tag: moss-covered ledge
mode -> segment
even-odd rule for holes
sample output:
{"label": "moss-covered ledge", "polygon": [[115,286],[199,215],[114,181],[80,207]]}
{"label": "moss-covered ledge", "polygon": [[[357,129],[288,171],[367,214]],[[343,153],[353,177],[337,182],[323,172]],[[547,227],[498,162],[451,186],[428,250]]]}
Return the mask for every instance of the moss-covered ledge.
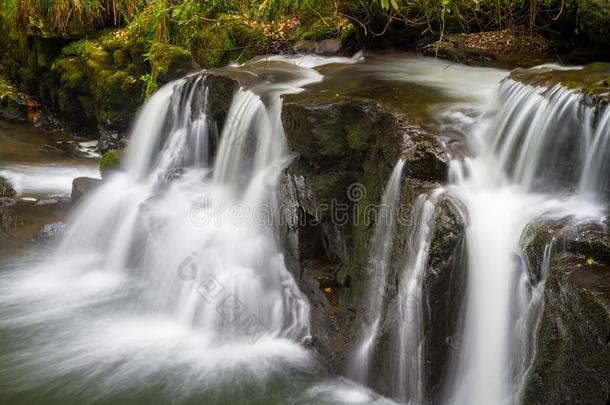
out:
{"label": "moss-covered ledge", "polygon": [[600,105],[608,105],[610,98],[610,63],[595,62],[580,69],[563,69],[552,66],[545,66],[528,69],[516,69],[509,75],[513,80],[524,83],[529,85],[551,87],[551,86],[560,85],[583,94],[589,103]]}

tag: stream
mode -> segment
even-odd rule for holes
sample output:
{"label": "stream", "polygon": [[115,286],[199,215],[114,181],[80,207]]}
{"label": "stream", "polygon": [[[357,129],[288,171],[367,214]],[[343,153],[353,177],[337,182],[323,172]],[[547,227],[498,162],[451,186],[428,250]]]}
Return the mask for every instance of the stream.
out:
{"label": "stream", "polygon": [[[234,95],[223,127],[213,120],[206,74],[196,75],[165,85],[146,102],[135,121],[124,166],[67,213],[67,231],[54,241],[0,241],[0,403],[18,404],[409,404],[501,405],[520,404],[523,382],[532,360],[533,320],[541,314],[544,279],[531,283],[518,245],[526,225],[538,218],[568,218],[572,221],[600,221],[606,214],[602,196],[607,186],[604,164],[610,159],[610,108],[593,124],[573,93],[557,89],[547,92],[507,80],[507,70],[461,66],[429,58],[392,54],[329,58],[300,56],[260,59],[220,70],[225,73],[251,78]],[[423,125],[443,133],[461,134],[468,151],[462,155],[449,153],[449,182],[417,199],[414,223],[402,246],[394,246],[394,223],[379,224],[374,230],[367,263],[370,278],[363,295],[369,323],[342,377],[330,371],[312,345],[311,305],[285,264],[278,224],[258,219],[277,215],[282,170],[293,161],[281,123],[282,96],[307,97],[331,93],[377,99],[391,111],[406,112]],[[426,398],[422,353],[422,276],[427,264],[437,204],[445,198],[461,208],[466,219],[467,284],[459,333],[463,346],[447,365],[448,377],[436,398]],[[25,127],[0,123],[0,174],[11,182],[21,198],[69,197],[73,177],[99,177],[95,158],[61,158],[39,152],[46,141]],[[384,370],[391,388],[382,395],[369,387],[376,370],[370,366],[384,311],[395,311],[400,326],[393,341],[396,361]],[[387,309],[383,302],[393,248],[409,253],[396,266],[403,269],[397,286],[398,306]],[[405,161],[387,162],[395,169],[385,185],[384,203],[397,210]],[[562,164],[559,154],[567,148],[579,148],[579,172],[566,184],[557,167]],[[575,145],[572,134],[584,134]]]}

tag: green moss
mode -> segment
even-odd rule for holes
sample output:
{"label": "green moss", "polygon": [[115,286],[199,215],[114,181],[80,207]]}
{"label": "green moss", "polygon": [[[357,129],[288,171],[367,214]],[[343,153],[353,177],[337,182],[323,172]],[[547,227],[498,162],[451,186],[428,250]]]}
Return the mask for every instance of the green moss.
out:
{"label": "green moss", "polygon": [[194,40],[193,54],[196,60],[202,67],[207,68],[219,67],[225,64],[228,59],[228,55],[226,46],[229,39],[228,32],[223,29],[209,28],[195,35]]}
{"label": "green moss", "polygon": [[0,98],[15,99],[19,96],[19,94],[16,88],[7,80],[4,77],[0,76]]}
{"label": "green moss", "polygon": [[543,86],[548,86],[561,85],[580,92],[589,97],[594,99],[597,103],[607,104],[610,98],[610,63],[597,62],[586,66],[582,69],[556,70],[548,67],[527,69],[520,69],[514,70],[511,74],[511,78],[517,81],[532,85]]}
{"label": "green moss", "polygon": [[114,170],[117,170],[120,166],[120,159],[117,150],[110,149],[101,158],[99,166],[100,172],[103,176]]}
{"label": "green moss", "polygon": [[159,82],[164,83],[183,75],[194,68],[193,58],[190,51],[178,46],[158,43],[153,43],[148,54],[148,57],[151,65],[152,85],[155,85]]}

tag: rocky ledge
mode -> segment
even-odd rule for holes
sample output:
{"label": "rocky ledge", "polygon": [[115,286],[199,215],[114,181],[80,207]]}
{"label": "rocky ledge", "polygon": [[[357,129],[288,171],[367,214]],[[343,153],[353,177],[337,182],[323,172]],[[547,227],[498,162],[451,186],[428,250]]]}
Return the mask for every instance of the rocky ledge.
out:
{"label": "rocky ledge", "polygon": [[541,221],[531,224],[526,230],[523,237],[523,244],[533,281],[545,277],[544,306],[537,323],[536,348],[524,391],[524,403],[528,405],[541,404],[606,404],[610,395],[610,239],[608,231],[609,218],[602,223],[572,223],[569,219]]}
{"label": "rocky ledge", "polygon": [[[312,304],[312,326],[313,344],[328,362],[331,369],[340,372],[348,360],[346,356],[361,335],[362,297],[365,287],[369,243],[374,227],[374,210],[379,209],[383,189],[396,162],[402,157],[406,162],[403,174],[401,204],[405,207],[412,207],[418,195],[434,188],[445,181],[447,158],[435,134],[423,128],[403,114],[391,112],[375,100],[358,97],[341,97],[316,94],[314,98],[306,95],[285,96],[282,114],[282,120],[289,147],[297,156],[284,173],[281,199],[285,221],[284,237],[289,267]],[[405,238],[409,225],[407,220],[396,233],[396,238]]]}

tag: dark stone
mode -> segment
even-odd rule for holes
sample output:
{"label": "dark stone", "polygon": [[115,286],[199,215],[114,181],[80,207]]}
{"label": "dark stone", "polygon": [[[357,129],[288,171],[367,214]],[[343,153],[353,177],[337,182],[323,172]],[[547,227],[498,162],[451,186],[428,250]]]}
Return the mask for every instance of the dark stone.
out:
{"label": "dark stone", "polygon": [[0,208],[0,236],[13,238],[12,232],[21,226],[23,222],[16,217],[15,213],[11,209],[7,208]]}
{"label": "dark stone", "polygon": [[16,193],[16,192],[11,185],[5,178],[0,176],[0,197],[15,197]]}
{"label": "dark stone", "polygon": [[84,196],[96,189],[100,185],[101,181],[100,179],[91,178],[87,177],[79,177],[74,179],[72,183],[72,187],[71,198],[73,203],[78,201]]}
{"label": "dark stone", "polygon": [[[526,256],[529,263],[535,263],[534,272],[541,271],[546,275],[543,310],[536,333],[536,351],[524,390],[524,404],[607,404],[610,392],[610,282],[610,242],[606,224],[572,224],[568,219],[560,221],[544,221],[529,225],[524,238]],[[548,247],[549,264],[543,262],[544,255],[539,255]]]}
{"label": "dark stone", "polygon": [[109,131],[105,130],[101,132],[98,142],[98,147],[97,145],[98,152],[102,155],[112,149],[116,150],[121,149],[122,144],[121,140],[124,139],[121,133],[114,131]]}
{"label": "dark stone", "polygon": [[424,369],[426,385],[426,397],[434,403],[441,400],[441,390],[447,381],[448,368],[451,360],[456,354],[458,349],[460,317],[465,294],[467,269],[465,239],[465,224],[462,214],[453,201],[449,200],[440,201],[438,206],[433,237],[431,241],[428,264],[423,281],[423,301]]}
{"label": "dark stone", "polygon": [[323,39],[319,41],[307,40],[302,40],[298,42],[294,45],[293,50],[298,53],[304,53],[308,54],[313,53],[315,54],[329,56],[338,54],[341,50],[342,45],[340,38],[332,38],[328,39]]}
{"label": "dark stone", "polygon": [[[288,266],[312,303],[312,344],[325,358],[330,369],[342,372],[362,335],[362,298],[367,282],[366,268],[369,252],[369,243],[375,224],[371,214],[379,202],[392,169],[400,156],[406,160],[401,204],[410,208],[420,193],[428,192],[446,178],[446,158],[435,136],[402,115],[390,112],[377,101],[356,97],[336,97],[321,93],[285,96],[282,114],[282,120],[289,148],[298,155],[284,173],[281,193],[282,209],[286,225],[283,238],[286,248]],[[393,355],[388,346],[396,326],[391,317],[395,305],[397,270],[388,279],[386,313],[374,361],[379,363],[376,389],[389,391],[382,381],[388,357]],[[409,223],[397,227],[393,262],[400,262]],[[364,192],[358,195],[352,193],[355,186]]]}

